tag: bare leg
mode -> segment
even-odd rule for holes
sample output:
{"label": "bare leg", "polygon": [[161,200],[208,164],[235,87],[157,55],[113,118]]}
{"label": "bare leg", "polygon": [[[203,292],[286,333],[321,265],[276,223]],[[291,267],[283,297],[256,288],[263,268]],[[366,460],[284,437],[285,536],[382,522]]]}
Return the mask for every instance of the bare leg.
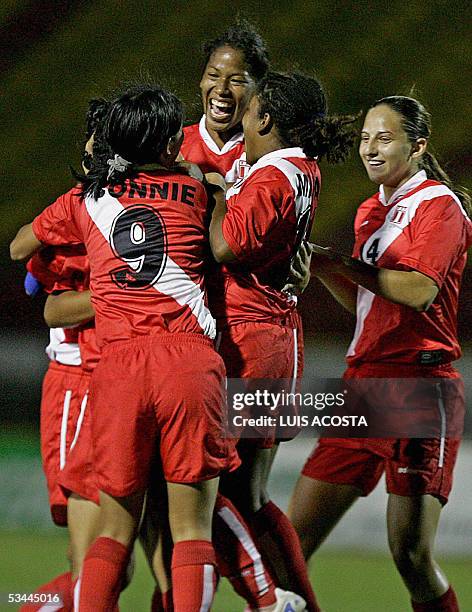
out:
{"label": "bare leg", "polygon": [[212,519],[218,486],[218,478],[193,484],[167,483],[169,506],[169,521],[174,543],[186,540],[211,540]]}
{"label": "bare leg", "polygon": [[390,494],[388,502],[387,515],[387,521],[389,544],[396,566],[414,602],[425,602],[441,597],[449,588],[448,580],[441,569],[433,559],[434,542],[442,506],[438,500],[431,495],[415,496],[407,497]]}
{"label": "bare leg", "polygon": [[270,449],[261,449],[256,447],[251,443],[240,442],[237,449],[243,465],[237,470],[222,477],[220,488],[223,494],[231,500],[245,518],[260,510],[262,506],[270,500],[267,490],[267,484],[270,472],[278,447],[277,445]]}
{"label": "bare leg", "polygon": [[213,600],[216,586],[216,563],[214,550],[211,542],[212,522],[214,508],[218,487],[218,478],[193,484],[167,483],[169,506],[169,521],[174,543],[172,559],[172,570],[173,600],[175,612],[181,612],[191,610],[209,611]]}
{"label": "bare leg", "polygon": [[76,586],[74,595],[75,606],[83,612],[108,612],[115,609],[124,581],[142,510],[144,495],[144,491],[140,491],[123,498],[115,498],[100,490],[100,513],[98,524],[97,537],[88,550],[84,561],[80,578]]}
{"label": "bare leg", "polygon": [[87,550],[94,540],[97,534],[98,522],[100,511],[100,506],[75,494],[71,494],[68,500],[68,525],[70,537],[70,548],[72,571],[72,579],[78,578]]}
{"label": "bare leg", "polygon": [[304,556],[307,561],[319,547],[346,512],[358,498],[361,494],[361,490],[351,485],[335,484],[325,482],[300,475],[290,501],[288,515],[294,526],[299,536]]}
{"label": "bare leg", "polygon": [[144,515],[140,528],[139,538],[152,572],[155,578],[158,589],[161,593],[166,593],[171,587],[171,562],[173,545],[168,516],[168,505],[166,484],[162,482],[162,486],[153,486],[148,490]]}

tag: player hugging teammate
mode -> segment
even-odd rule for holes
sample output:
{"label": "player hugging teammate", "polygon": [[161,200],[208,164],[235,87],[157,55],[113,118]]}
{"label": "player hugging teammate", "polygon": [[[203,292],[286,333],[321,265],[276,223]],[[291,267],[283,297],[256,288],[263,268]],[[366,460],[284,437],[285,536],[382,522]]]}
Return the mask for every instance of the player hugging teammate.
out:
{"label": "player hugging teammate", "polygon": [[[74,555],[73,574],[45,587],[66,589],[63,609],[97,612],[115,610],[139,530],[157,582],[151,610],[190,612],[210,610],[219,573],[226,576],[251,609],[269,612],[319,611],[303,558],[312,551],[306,541],[303,520],[291,509],[304,549],[288,517],[268,498],[267,481],[279,441],[276,429],[236,441],[228,436],[224,378],[253,379],[289,379],[293,391],[303,373],[303,336],[294,296],[286,287],[306,287],[307,279],[295,269],[309,266],[308,241],[320,192],[319,160],[343,161],[354,140],[353,117],[329,115],[324,90],[314,77],[270,71],[264,42],[249,24],[240,22],[204,46],[205,66],[200,84],[204,113],[199,123],[183,129],[182,102],[161,86],[146,84],[130,87],[107,104],[88,141],[87,170],[77,186],[59,198],[19,231],[10,248],[14,259],[44,258],[46,245],[56,250],[85,248],[90,266],[90,295],[86,283],[47,287],[54,294],[48,308],[62,325],[82,324],[95,314],[97,344],[101,357],[74,410],[74,433],[54,441],[62,474],[54,479],[69,494],[68,511]],[[383,100],[368,113],[362,139],[370,144],[363,160],[385,199],[361,206],[388,213],[398,199],[430,187],[419,165],[428,135],[411,133],[408,113]],[[318,248],[319,275],[340,301],[352,306],[358,283],[360,298],[376,308],[374,293],[410,309],[416,306],[387,291],[381,267],[360,271]],[[413,282],[425,311],[447,282],[445,266],[412,264],[419,258],[410,255],[402,265],[417,272]],[[436,600],[453,607],[454,596],[442,577],[431,586],[426,576],[420,587],[410,589],[417,610],[439,610]],[[389,247],[382,242],[384,217],[375,226],[378,236],[356,223],[358,242],[354,255],[376,266]],[[461,249],[470,241],[470,222],[448,190],[447,210],[462,233]],[[93,528],[86,535],[74,532],[74,509],[93,506]],[[377,135],[384,132],[404,140],[398,151],[377,153]],[[326,450],[322,443],[304,470],[307,478],[323,480],[318,459]],[[360,326],[351,355],[362,355],[350,367],[362,369],[366,329]],[[81,347],[84,364],[88,325],[65,334]],[[70,404],[69,383],[62,380],[54,401],[63,397],[63,409]],[[357,482],[350,483],[347,504],[364,491]],[[400,570],[409,588],[418,573],[402,566]],[[459,279],[465,259],[464,248],[454,255]],[[440,204],[428,209],[428,214],[445,214]],[[447,496],[445,488],[422,493]],[[346,481],[326,479],[335,488]],[[449,465],[457,450],[450,444]],[[385,106],[397,115],[385,118]],[[85,472],[94,486],[86,489]],[[390,118],[398,123],[384,129]]]}

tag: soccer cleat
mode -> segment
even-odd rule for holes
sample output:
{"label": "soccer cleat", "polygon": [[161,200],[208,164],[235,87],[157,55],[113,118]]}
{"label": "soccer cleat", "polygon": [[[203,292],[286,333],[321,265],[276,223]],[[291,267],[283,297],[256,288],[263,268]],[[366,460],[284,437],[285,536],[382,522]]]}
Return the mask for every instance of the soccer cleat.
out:
{"label": "soccer cleat", "polygon": [[275,588],[276,600],[276,604],[273,612],[303,612],[306,608],[306,601],[300,596],[290,591],[285,591],[279,588]]}

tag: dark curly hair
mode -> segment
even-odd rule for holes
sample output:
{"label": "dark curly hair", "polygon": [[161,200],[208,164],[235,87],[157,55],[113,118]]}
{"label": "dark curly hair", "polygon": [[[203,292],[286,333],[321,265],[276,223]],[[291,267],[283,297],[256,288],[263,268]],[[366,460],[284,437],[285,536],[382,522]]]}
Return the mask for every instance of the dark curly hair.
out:
{"label": "dark curly hair", "polygon": [[240,50],[243,54],[245,62],[247,66],[249,74],[257,81],[263,77],[267,72],[269,68],[269,61],[267,49],[264,41],[255,28],[249,21],[242,19],[238,19],[235,23],[215,38],[203,44],[204,63],[203,70],[204,70],[212,54],[218,49],[225,46]]}
{"label": "dark curly hair", "polygon": [[270,71],[256,86],[256,92],[260,105],[260,117],[269,114],[285,146],[300,146],[309,157],[326,158],[329,163],[337,163],[346,159],[357,136],[357,131],[353,124],[358,116],[331,116],[327,114],[327,100],[322,86],[318,80],[298,72],[284,73]]}

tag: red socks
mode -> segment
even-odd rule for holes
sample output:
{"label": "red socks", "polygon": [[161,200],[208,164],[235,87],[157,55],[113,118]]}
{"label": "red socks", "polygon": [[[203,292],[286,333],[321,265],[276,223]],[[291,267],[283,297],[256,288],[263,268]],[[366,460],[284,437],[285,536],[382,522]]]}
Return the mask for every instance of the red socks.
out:
{"label": "red socks", "polygon": [[309,578],[306,563],[301,548],[297,533],[288,518],[273,502],[269,501],[247,521],[255,536],[257,546],[261,552],[264,560],[271,569],[271,573],[278,582],[278,586],[296,593],[305,599],[308,612],[320,612]]}
{"label": "red socks", "polygon": [[151,612],[174,612],[173,601],[173,595],[172,588],[164,593],[160,592],[157,587],[155,588],[152,600]]}
{"label": "red socks", "polygon": [[218,493],[216,501],[213,522],[213,543],[216,555],[218,568],[223,576],[230,581],[235,591],[248,602],[251,608],[260,608],[272,605],[276,602],[275,588],[271,578],[265,568],[258,550],[244,520],[230,500]]}
{"label": "red socks", "polygon": [[75,591],[76,612],[108,612],[116,608],[128,562],[130,553],[127,547],[113,539],[105,537],[98,537],[89,549],[85,558],[82,570]]}
{"label": "red socks", "polygon": [[[50,594],[52,597],[58,594],[63,604],[62,608],[56,608],[59,610],[66,612],[72,612],[73,608],[73,600],[72,591],[71,572],[67,572],[56,577],[48,583],[41,586],[35,590],[35,594]],[[19,612],[36,612],[42,609],[48,601],[31,604],[30,603],[23,605],[19,610]],[[51,605],[55,602],[51,599]]]}
{"label": "red socks", "polygon": [[459,612],[459,605],[454,591],[451,586],[441,597],[422,603],[411,601],[412,609],[416,612]]}
{"label": "red socks", "polygon": [[172,570],[173,600],[175,612],[206,612],[210,610],[214,597],[216,584],[215,555],[211,542],[202,540],[191,540],[174,543],[172,559]]}

